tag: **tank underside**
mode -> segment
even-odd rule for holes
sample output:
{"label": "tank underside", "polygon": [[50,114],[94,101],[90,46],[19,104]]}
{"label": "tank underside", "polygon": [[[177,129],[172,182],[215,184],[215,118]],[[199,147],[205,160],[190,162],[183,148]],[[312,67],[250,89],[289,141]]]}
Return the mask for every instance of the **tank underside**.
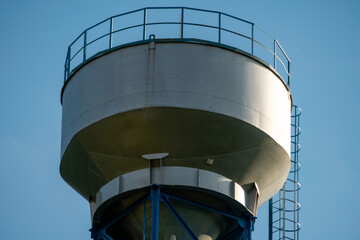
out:
{"label": "tank underside", "polygon": [[[196,168],[215,172],[233,180],[246,189],[246,184],[257,182],[260,192],[260,204],[269,198],[273,192],[279,189],[285,181],[290,164],[289,158],[285,150],[269,136],[255,127],[238,119],[210,112],[191,109],[164,107],[155,107],[135,110],[115,115],[102,120],[87,127],[75,135],[68,146],[63,156],[60,169],[62,177],[83,196],[88,199],[95,199],[96,194],[102,186],[116,177],[129,172],[149,167],[149,161],[141,157],[145,154],[165,152],[170,154],[163,161],[163,166],[179,166]],[[214,159],[211,165],[207,164],[207,159]]]}

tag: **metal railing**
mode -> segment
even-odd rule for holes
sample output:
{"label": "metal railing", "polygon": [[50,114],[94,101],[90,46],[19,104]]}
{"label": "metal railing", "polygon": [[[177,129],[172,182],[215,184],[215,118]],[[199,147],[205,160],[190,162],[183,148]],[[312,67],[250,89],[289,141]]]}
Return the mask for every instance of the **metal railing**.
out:
{"label": "metal railing", "polygon": [[[184,41],[191,41],[202,40],[211,43],[236,48],[254,56],[266,62],[274,68],[282,78],[285,84],[290,85],[290,65],[291,61],[278,41],[253,23],[225,13],[214,11],[184,7],[148,7],[116,15],[102,21],[85,30],[69,45],[65,61],[64,84],[74,71],[86,62],[99,55],[130,43],[148,41],[150,35],[156,35],[156,39],[167,38],[176,39]],[[160,37],[167,32],[174,32],[174,30],[178,30],[169,37]],[[246,40],[247,43],[237,44],[234,43],[241,40]],[[156,27],[165,27],[162,29],[156,29]],[[200,32],[201,36],[195,36]],[[95,49],[90,51],[91,46]],[[174,19],[174,16],[180,20]],[[211,31],[210,34],[205,31]],[[205,34],[201,34],[202,30]],[[280,62],[280,69],[278,66]]]}
{"label": "metal railing", "polygon": [[299,152],[301,148],[299,142],[299,138],[301,133],[300,122],[300,116],[302,112],[299,107],[294,105],[293,107],[291,119],[291,129],[292,133],[291,138],[291,168],[287,180],[282,188],[276,196],[269,200],[269,240],[277,239],[286,240],[284,239],[295,240],[299,240],[299,232],[301,228],[299,216],[299,212],[301,208],[299,201],[299,192],[301,188],[299,180],[299,171],[301,167],[299,160]]}

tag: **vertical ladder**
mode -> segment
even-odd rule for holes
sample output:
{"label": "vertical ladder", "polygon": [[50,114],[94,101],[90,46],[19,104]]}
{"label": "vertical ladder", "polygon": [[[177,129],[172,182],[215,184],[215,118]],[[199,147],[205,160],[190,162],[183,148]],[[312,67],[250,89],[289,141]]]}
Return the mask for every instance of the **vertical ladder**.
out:
{"label": "vertical ladder", "polygon": [[301,206],[299,202],[299,191],[301,188],[299,181],[299,171],[301,166],[299,162],[299,153],[300,149],[299,138],[301,132],[300,125],[300,121],[301,109],[297,106],[293,106],[291,121],[291,168],[287,180],[279,193],[269,200],[269,240],[283,240],[287,239],[292,240],[299,240],[299,231],[301,228],[299,221],[299,213]]}

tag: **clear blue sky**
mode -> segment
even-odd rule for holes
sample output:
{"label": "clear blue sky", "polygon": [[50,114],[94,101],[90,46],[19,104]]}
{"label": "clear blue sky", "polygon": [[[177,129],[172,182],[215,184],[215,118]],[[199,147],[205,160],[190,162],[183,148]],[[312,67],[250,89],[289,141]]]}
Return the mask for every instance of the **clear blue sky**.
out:
{"label": "clear blue sky", "polygon": [[[0,0],[0,124],[0,239],[14,240],[23,239],[85,240],[89,238],[90,216],[88,203],[66,184],[59,175],[61,115],[60,94],[63,76],[63,66],[68,44],[86,28],[112,15],[147,6],[187,6],[222,11],[256,23],[279,40],[292,60],[292,91],[294,102],[303,109],[300,159],[302,163],[301,176],[301,202],[303,207],[301,211],[301,239],[358,239],[360,234],[358,225],[360,214],[360,204],[356,202],[360,197],[360,161],[358,149],[360,106],[360,81],[358,72],[360,68],[360,1],[316,1],[312,0],[294,1],[285,0],[267,1],[226,0],[222,1],[209,0],[135,1],[92,0],[84,1],[39,1]],[[260,208],[259,219],[255,226],[254,240],[267,239],[267,204]]]}

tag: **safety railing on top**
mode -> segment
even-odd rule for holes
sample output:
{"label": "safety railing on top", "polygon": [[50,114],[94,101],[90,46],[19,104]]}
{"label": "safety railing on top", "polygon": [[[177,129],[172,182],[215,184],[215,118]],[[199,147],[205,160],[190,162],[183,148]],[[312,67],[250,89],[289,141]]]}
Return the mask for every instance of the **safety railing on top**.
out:
{"label": "safety railing on top", "polygon": [[221,12],[199,9],[183,7],[148,7],[113,16],[100,22],[85,30],[72,42],[68,48],[65,64],[64,84],[73,72],[83,64],[97,56],[125,45],[149,40],[149,35],[156,35],[156,39],[175,39],[183,41],[192,41],[201,40],[210,43],[234,48],[245,52],[262,60],[272,66],[279,74],[282,78],[285,84],[290,87],[290,65],[291,61],[278,41],[253,23]]}

